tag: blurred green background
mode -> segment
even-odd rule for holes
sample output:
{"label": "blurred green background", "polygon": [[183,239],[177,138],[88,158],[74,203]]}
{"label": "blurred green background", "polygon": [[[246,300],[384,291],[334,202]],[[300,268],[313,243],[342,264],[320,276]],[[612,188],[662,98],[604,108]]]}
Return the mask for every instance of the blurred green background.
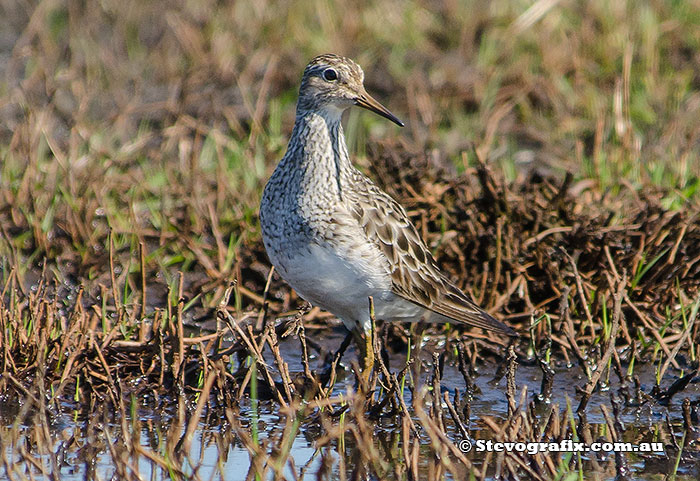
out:
{"label": "blurred green background", "polygon": [[109,226],[114,229],[117,247],[134,244],[134,237],[156,237],[165,250],[153,254],[165,265],[176,264],[187,271],[188,262],[211,252],[213,270],[231,268],[232,249],[242,244],[259,244],[257,209],[262,186],[284,151],[293,122],[297,87],[305,64],[316,54],[332,52],[350,56],[364,66],[367,89],[408,124],[403,130],[360,109],[351,109],[346,119],[348,142],[361,167],[367,165],[367,144],[383,138],[406,150],[431,152],[431,160],[459,174],[480,154],[511,182],[522,181],[532,168],[555,176],[569,170],[590,189],[658,193],[665,208],[698,208],[700,167],[700,0],[655,1],[403,1],[395,0],[334,2],[326,0],[237,2],[141,0],[68,1],[48,0],[38,2],[5,1],[0,6],[0,217],[6,242],[0,242],[0,254],[59,257],[69,251],[84,265],[100,263]]}

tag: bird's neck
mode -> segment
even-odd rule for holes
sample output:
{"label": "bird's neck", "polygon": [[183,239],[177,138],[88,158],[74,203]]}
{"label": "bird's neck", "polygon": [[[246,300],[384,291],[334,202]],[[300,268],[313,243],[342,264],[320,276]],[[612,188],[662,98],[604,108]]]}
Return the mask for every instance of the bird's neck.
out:
{"label": "bird's neck", "polygon": [[354,169],[349,157],[341,122],[342,109],[331,108],[312,111],[298,111],[288,149],[284,161],[291,163],[290,167],[299,172],[305,180],[312,179],[316,182],[325,183],[324,188],[332,189],[342,195],[342,188],[352,177]]}

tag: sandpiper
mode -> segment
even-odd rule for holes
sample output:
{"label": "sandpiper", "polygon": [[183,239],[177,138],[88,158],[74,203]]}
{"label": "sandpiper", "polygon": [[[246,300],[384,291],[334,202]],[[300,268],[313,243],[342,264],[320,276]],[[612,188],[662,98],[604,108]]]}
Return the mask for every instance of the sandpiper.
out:
{"label": "sandpiper", "polygon": [[287,150],[265,187],[260,208],[262,236],[269,258],[281,276],[302,298],[338,316],[348,329],[368,335],[371,325],[368,299],[372,297],[377,319],[388,321],[415,321],[446,322],[474,326],[514,336],[514,331],[478,307],[471,299],[440,272],[432,256],[402,206],[353,166],[348,154],[341,121],[342,112],[355,104],[403,126],[400,120],[365,91],[363,70],[352,59],[326,53],[314,58],[305,68],[300,87],[294,127]]}

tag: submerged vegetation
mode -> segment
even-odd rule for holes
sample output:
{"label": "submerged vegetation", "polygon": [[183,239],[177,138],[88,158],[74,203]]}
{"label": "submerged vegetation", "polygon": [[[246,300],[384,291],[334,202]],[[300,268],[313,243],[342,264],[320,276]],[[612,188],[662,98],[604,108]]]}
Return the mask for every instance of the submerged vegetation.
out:
{"label": "submerged vegetation", "polygon": [[[0,475],[15,480],[58,477],[140,479],[538,479],[650,479],[660,472],[697,479],[700,270],[700,6],[695,2],[510,2],[241,2],[64,2],[53,0],[33,5],[17,2],[0,6],[0,382]],[[376,347],[379,364],[368,386],[360,380],[354,351],[339,356],[344,330],[333,317],[309,308],[271,271],[260,240],[257,212],[262,186],[284,151],[294,115],[295,90],[307,59],[328,50],[353,57],[365,68],[367,89],[408,124],[402,131],[367,113],[350,111],[345,130],[358,165],[404,205],[444,270],[482,306],[521,332],[516,342],[476,330],[467,335],[451,326],[378,325]],[[460,440],[662,442],[663,452],[595,455],[587,453],[462,452]]]}

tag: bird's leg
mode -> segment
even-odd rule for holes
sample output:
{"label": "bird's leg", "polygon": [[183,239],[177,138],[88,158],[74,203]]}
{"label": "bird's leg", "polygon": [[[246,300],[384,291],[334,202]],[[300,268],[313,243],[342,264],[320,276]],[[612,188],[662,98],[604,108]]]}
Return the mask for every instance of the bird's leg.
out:
{"label": "bird's leg", "polygon": [[330,389],[335,383],[337,372],[337,368],[343,356],[353,339],[353,331],[349,331],[338,349],[333,355],[331,362],[330,369],[327,374],[323,378],[323,384],[326,389]]}
{"label": "bird's leg", "polygon": [[334,353],[332,363],[333,366],[337,366],[342,358],[350,343],[353,337],[353,331],[349,331],[338,350]]}
{"label": "bird's leg", "polygon": [[375,360],[373,345],[373,329],[368,329],[357,328],[352,331],[362,360],[362,370],[360,374],[361,387],[369,389],[370,382]]}
{"label": "bird's leg", "polygon": [[373,322],[369,331],[365,331],[365,353],[364,362],[363,377],[367,386],[369,387],[370,381],[371,376],[374,369],[375,358],[374,353],[374,342],[373,342],[375,333],[374,324]]}
{"label": "bird's leg", "polygon": [[374,369],[375,359],[375,344],[376,330],[375,313],[373,297],[369,295],[369,323],[364,325],[364,363],[362,375],[365,384],[369,389],[371,376]]}

